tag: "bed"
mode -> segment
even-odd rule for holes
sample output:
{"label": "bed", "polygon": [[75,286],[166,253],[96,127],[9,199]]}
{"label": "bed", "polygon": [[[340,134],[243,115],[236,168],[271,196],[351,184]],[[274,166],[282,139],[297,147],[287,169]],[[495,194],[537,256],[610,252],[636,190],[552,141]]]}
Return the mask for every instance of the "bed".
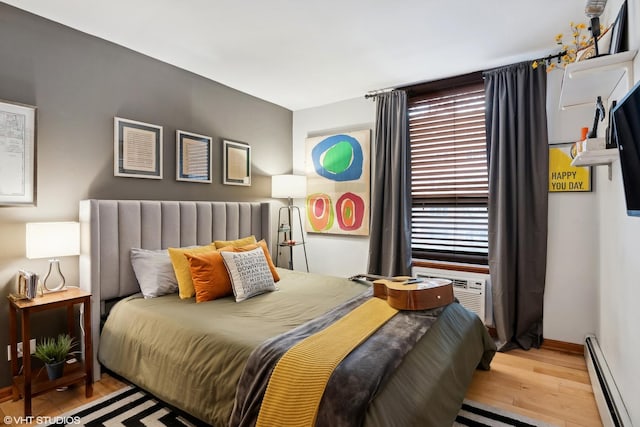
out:
{"label": "bed", "polygon": [[[278,291],[263,294],[237,304],[232,297],[197,304],[193,299],[181,299],[175,294],[148,299],[142,298],[130,260],[131,248],[159,249],[207,244],[215,240],[230,240],[252,235],[271,244],[272,212],[269,203],[112,200],[87,200],[79,202],[82,237],[80,264],[80,286],[92,293],[92,323],[94,346],[94,364],[94,379],[98,380],[103,366],[169,403],[215,426],[229,426],[238,384],[248,358],[266,340],[302,326],[338,306],[361,296],[368,288],[367,283],[327,276],[279,269]],[[362,424],[366,426],[450,426],[460,407],[474,371],[478,366],[487,370],[496,348],[479,318],[454,302],[447,306],[378,390],[362,415]]]}

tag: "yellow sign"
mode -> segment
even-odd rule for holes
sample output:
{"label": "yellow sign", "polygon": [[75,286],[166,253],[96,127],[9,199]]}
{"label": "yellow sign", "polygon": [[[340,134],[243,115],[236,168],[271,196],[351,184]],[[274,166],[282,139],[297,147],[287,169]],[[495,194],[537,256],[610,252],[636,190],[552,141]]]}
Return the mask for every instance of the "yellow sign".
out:
{"label": "yellow sign", "polygon": [[549,192],[591,192],[591,172],[590,167],[577,167],[571,166],[571,160],[570,153],[571,145],[566,145],[566,147],[555,148],[549,148]]}

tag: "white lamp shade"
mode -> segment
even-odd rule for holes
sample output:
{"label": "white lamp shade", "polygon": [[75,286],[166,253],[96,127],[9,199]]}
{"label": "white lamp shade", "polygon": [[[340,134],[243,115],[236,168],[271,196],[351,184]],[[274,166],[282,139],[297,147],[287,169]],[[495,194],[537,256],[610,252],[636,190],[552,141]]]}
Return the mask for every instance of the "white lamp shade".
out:
{"label": "white lamp shade", "polygon": [[295,175],[289,174],[287,175],[276,175],[272,177],[272,198],[306,198],[306,176],[302,175]]}
{"label": "white lamp shade", "polygon": [[78,222],[44,222],[40,223],[26,223],[26,255],[28,259],[49,258],[79,255],[80,243],[80,228]]}

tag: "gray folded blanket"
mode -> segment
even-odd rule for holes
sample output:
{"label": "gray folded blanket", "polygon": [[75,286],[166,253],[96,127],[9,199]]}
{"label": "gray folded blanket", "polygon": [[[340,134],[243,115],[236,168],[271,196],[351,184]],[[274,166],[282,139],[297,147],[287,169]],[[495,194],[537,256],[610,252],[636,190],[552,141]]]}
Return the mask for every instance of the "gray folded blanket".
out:
{"label": "gray folded blanket", "polygon": [[[412,349],[446,307],[441,307],[436,309],[420,311],[401,311],[392,318],[352,352],[338,365],[330,379],[323,395],[317,417],[316,426],[347,427],[359,426],[363,422],[366,409],[375,396],[377,392],[400,364],[404,356]],[[248,360],[238,385],[234,406],[229,425],[247,427],[255,425],[262,401],[271,373],[281,356],[296,343],[325,328],[373,296],[370,289],[319,317],[283,334],[267,341],[253,351]]]}

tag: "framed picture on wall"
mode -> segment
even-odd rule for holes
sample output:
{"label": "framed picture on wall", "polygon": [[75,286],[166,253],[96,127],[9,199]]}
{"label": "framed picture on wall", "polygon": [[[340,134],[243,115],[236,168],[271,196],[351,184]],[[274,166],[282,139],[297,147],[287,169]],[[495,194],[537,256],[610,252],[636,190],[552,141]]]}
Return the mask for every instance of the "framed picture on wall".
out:
{"label": "framed picture on wall", "polygon": [[592,192],[591,166],[572,166],[571,163],[573,159],[572,154],[573,143],[563,143],[561,144],[554,144],[549,146],[549,192]]}
{"label": "framed picture on wall", "polygon": [[183,181],[205,183],[212,183],[212,178],[211,174],[212,168],[212,159],[211,155],[212,149],[212,138],[210,137],[180,130],[176,130],[176,180]]}
{"label": "framed picture on wall", "polygon": [[162,168],[163,158],[162,154],[163,128],[159,126],[117,117],[114,117],[114,176],[155,179],[162,179],[163,175]]}
{"label": "framed picture on wall", "polygon": [[232,185],[247,186],[251,186],[251,147],[245,143],[227,140],[223,140],[223,184]]}
{"label": "framed picture on wall", "polygon": [[36,107],[7,101],[0,101],[0,206],[34,206],[36,202]]}
{"label": "framed picture on wall", "polygon": [[329,133],[318,136],[308,137],[305,142],[306,154],[307,193],[306,204],[306,231],[312,233],[321,233],[365,236],[369,235],[370,199],[370,147],[371,131],[367,129],[338,133]]}

